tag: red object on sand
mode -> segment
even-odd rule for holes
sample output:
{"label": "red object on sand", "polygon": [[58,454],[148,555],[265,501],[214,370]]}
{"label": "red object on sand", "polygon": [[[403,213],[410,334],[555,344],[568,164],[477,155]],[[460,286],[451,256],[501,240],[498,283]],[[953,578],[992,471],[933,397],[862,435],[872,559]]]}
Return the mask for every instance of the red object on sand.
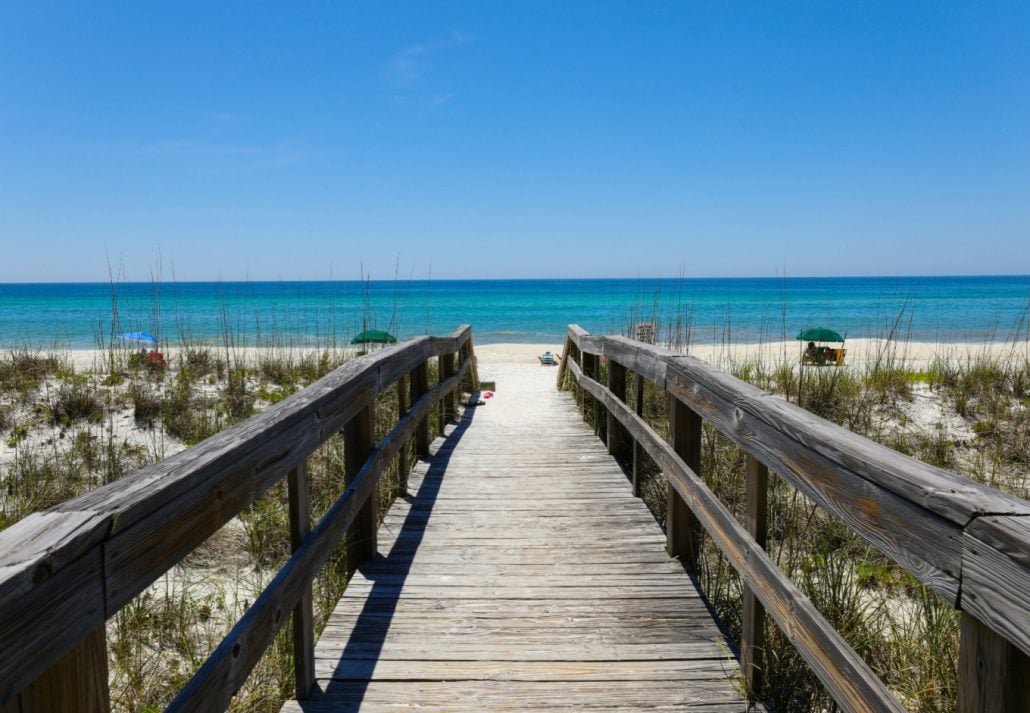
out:
{"label": "red object on sand", "polygon": [[489,391],[488,392],[484,392],[483,397],[487,399],[494,397],[494,393]]}

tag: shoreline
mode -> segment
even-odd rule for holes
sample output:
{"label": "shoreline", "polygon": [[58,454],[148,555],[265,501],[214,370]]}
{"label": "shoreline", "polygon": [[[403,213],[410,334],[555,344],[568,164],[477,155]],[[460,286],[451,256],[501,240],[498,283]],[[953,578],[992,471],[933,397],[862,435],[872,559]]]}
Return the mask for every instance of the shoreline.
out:
{"label": "shoreline", "polygon": [[[985,358],[996,359],[1030,359],[1030,341],[982,342],[932,342],[900,341],[867,338],[848,340],[844,346],[846,350],[845,366],[865,366],[879,361],[923,369],[937,359],[954,362]],[[718,366],[729,367],[755,361],[768,364],[799,363],[802,342],[791,340],[754,343],[696,344],[683,352]],[[548,350],[560,358],[563,342],[540,342],[532,343],[511,342],[473,345],[477,355],[483,362],[538,364],[538,357]],[[256,365],[265,357],[297,359],[327,351],[318,347],[238,347],[227,350],[224,346],[202,346],[221,359],[228,353],[248,365]],[[66,358],[74,368],[82,370],[102,370],[109,355],[108,350],[90,349],[49,349],[29,350]],[[161,349],[167,361],[174,366],[185,349],[179,346],[170,346]],[[360,351],[349,346],[330,350],[331,354],[352,357]],[[137,349],[120,347],[114,351],[118,359],[126,358]]]}

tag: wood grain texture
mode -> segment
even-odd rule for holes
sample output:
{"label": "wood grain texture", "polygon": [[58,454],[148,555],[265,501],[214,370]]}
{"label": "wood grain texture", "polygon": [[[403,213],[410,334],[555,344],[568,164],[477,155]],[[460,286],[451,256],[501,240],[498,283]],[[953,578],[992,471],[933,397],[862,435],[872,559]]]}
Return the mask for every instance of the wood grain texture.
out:
{"label": "wood grain texture", "polygon": [[[376,446],[375,439],[375,403],[371,402],[344,427],[344,484],[349,487],[360,473]],[[373,490],[362,506],[351,528],[347,533],[346,546],[348,571],[355,571],[359,562],[374,558],[377,551],[377,515],[378,509],[377,490]],[[404,444],[400,442],[398,449]]]}
{"label": "wood grain texture", "polygon": [[[292,612],[293,646],[295,690],[297,699],[302,700],[306,699],[315,682],[314,661],[314,628],[312,587],[310,583]],[[307,463],[303,463],[292,470],[288,476],[289,516],[291,551],[296,553],[311,530],[310,497]]]}
{"label": "wood grain texture", "polygon": [[121,607],[294,468],[385,388],[435,354],[463,348],[471,339],[471,329],[464,325],[446,338],[423,337],[392,346],[348,362],[314,384],[253,417],[155,465],[47,511],[29,516],[0,535],[0,703],[8,700]]}
{"label": "wood grain texture", "polygon": [[743,583],[751,589],[840,706],[849,711],[904,711],[900,703],[840,635],[815,608],[811,602],[776,565],[707,486],[651,427],[598,383],[581,375],[580,386],[615,412],[622,423],[641,443],[665,472],[669,481],[740,576]]}
{"label": "wood grain texture", "polygon": [[63,713],[107,713],[110,709],[110,697],[108,685],[108,658],[105,627],[99,626],[77,644],[17,695],[21,711],[59,711]]}
{"label": "wood grain texture", "polygon": [[966,529],[963,539],[963,583],[961,608],[1000,633],[1026,655],[1030,655],[1030,555],[1027,544],[1030,540],[1030,517],[996,516],[979,517]]}
{"label": "wood grain texture", "polygon": [[[413,470],[408,500],[395,502],[380,531],[380,556],[359,568],[316,646],[318,694],[305,703],[289,703],[283,710],[458,710],[462,711],[675,708],[703,711],[744,710],[735,680],[740,673],[731,649],[682,566],[664,554],[664,536],[643,502],[633,496],[622,470],[584,424],[570,394],[558,392],[544,370],[537,390],[523,392],[500,388],[486,406],[468,409],[448,439],[435,445],[433,457]],[[565,368],[580,370],[572,359]]]}
{"label": "wood grain texture", "polygon": [[960,632],[958,713],[1030,713],[1030,657],[971,615],[963,612]]}
{"label": "wood grain texture", "polygon": [[284,614],[296,606],[330,553],[355,521],[361,508],[378,486],[379,478],[407,438],[411,436],[420,420],[425,418],[432,407],[464,377],[465,366],[449,380],[434,387],[413,404],[407,416],[379,442],[346,490],[328,510],[302,544],[279,571],[255,602],[168,707],[173,711],[223,711],[286,620]]}
{"label": "wood grain texture", "polygon": [[[670,555],[680,557],[692,571],[697,571],[698,559],[701,547],[702,529],[699,522],[670,481],[667,490],[667,505],[666,526],[667,550]],[[670,447],[694,473],[699,475],[701,471],[701,456],[702,422],[699,416],[682,403],[670,398],[668,403]]]}
{"label": "wood grain texture", "polygon": [[[750,698],[761,694],[764,676],[761,666],[762,650],[765,644],[765,609],[749,586],[742,585],[741,665],[747,690]],[[767,544],[768,492],[768,469],[754,457],[746,456],[745,508],[745,527],[758,546],[765,548]]]}

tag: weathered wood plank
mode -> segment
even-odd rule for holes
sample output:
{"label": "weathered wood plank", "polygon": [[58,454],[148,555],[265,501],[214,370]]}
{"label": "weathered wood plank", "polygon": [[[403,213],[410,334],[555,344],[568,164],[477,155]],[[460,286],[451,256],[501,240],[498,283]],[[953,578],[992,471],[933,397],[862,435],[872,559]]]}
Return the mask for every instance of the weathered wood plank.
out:
{"label": "weathered wood plank", "polygon": [[[627,460],[626,445],[624,441],[625,437],[624,432],[616,418],[608,413],[606,427],[606,437],[608,453],[621,461]],[[607,387],[620,401],[626,402],[626,368],[614,361],[609,361],[607,369]]]}
{"label": "weathered wood plank", "polygon": [[962,615],[960,634],[959,677],[959,692],[957,709],[959,713],[1027,713],[1030,709],[1030,686],[1027,681],[1030,676],[1030,658],[997,633],[965,611]]}
{"label": "weathered wood plank", "polygon": [[[315,682],[314,661],[314,629],[312,584],[308,583],[292,613],[293,645],[295,689],[297,699],[306,700]],[[291,551],[296,552],[310,532],[311,527],[309,482],[306,462],[291,470],[288,476],[289,519]]]}
{"label": "weathered wood plank", "polygon": [[[763,671],[761,666],[762,650],[765,644],[765,610],[750,586],[742,585],[741,666],[749,698],[755,698],[761,694],[764,681]],[[745,528],[758,546],[765,549],[767,544],[768,490],[768,469],[751,455],[746,458],[745,509]]]}
{"label": "weathered wood plank", "polygon": [[408,415],[376,446],[346,490],[329,509],[316,526],[246,613],[170,705],[168,710],[223,710],[285,621],[284,613],[293,609],[332,550],[358,517],[360,509],[376,490],[379,478],[388,463],[396,456],[405,440],[411,436],[420,420],[425,418],[431,408],[465,376],[463,368],[449,380],[439,384],[421,397],[412,407]]}
{"label": "weathered wood plank", "polygon": [[[668,554],[681,558],[692,571],[697,571],[698,559],[701,546],[702,529],[699,522],[670,481],[667,488],[666,533]],[[679,401],[670,398],[668,407],[670,443],[673,450],[694,473],[700,475],[701,457],[702,422],[699,416]]]}
{"label": "weathered wood plank", "polygon": [[[358,690],[363,710],[415,702],[424,709],[465,710],[564,709],[574,706],[662,709],[741,710],[744,704],[732,681],[738,670],[731,649],[681,565],[664,554],[664,536],[643,503],[634,497],[619,466],[587,432],[567,395],[551,400],[549,391],[518,395],[520,407],[510,413],[507,399],[516,395],[502,389],[488,409],[479,409],[411,476],[409,500],[395,502],[380,534],[381,556],[361,566],[327,626],[317,647],[319,683],[327,706],[345,710]],[[535,685],[533,692],[489,695],[496,685]],[[507,415],[514,412],[543,427],[528,428]],[[378,695],[379,685],[390,686],[390,699]],[[651,692],[647,681],[661,682]],[[579,369],[570,358],[566,369]]]}
{"label": "weathered wood plank", "polygon": [[647,449],[654,460],[665,470],[668,478],[746,585],[753,590],[768,611],[837,702],[847,710],[904,710],[896,698],[815,608],[810,601],[780,570],[697,475],[687,467],[673,449],[646,423],[594,381],[584,378],[579,385],[616,412],[621,422]]}
{"label": "weathered wood plank", "polygon": [[[369,404],[352,419],[344,428],[344,486],[351,486],[375,448],[375,402]],[[360,510],[347,536],[347,569],[354,572],[360,562],[375,557],[377,550],[377,515],[378,509],[377,490],[373,489]],[[398,443],[398,449],[404,444]]]}
{"label": "weathered wood plank", "polygon": [[96,628],[29,685],[21,691],[18,697],[21,711],[75,713],[105,713],[110,710],[110,697],[108,685],[108,658],[105,627],[102,625]]}
{"label": "weathered wood plank", "polygon": [[963,582],[961,608],[1001,634],[1026,655],[1030,655],[1030,516],[983,516],[973,521],[965,531],[963,539]]}

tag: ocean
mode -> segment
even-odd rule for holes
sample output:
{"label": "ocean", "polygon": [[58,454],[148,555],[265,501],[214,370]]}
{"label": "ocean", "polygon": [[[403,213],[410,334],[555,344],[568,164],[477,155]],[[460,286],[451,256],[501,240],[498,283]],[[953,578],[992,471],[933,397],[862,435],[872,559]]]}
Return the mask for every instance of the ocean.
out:
{"label": "ocean", "polygon": [[677,322],[689,328],[692,343],[751,343],[793,338],[800,330],[817,326],[829,327],[850,338],[883,336],[890,331],[914,341],[967,342],[1027,339],[1030,276],[935,277],[905,277],[660,279],[358,281],[0,284],[0,347],[24,346],[80,349],[101,347],[122,332],[144,330],[172,343],[185,339],[219,344],[228,336],[242,346],[343,344],[363,328],[379,328],[403,338],[425,334],[447,334],[460,323],[472,323],[477,343],[559,343],[568,324],[576,323],[593,333],[623,333],[640,321],[655,321],[662,336]]}

